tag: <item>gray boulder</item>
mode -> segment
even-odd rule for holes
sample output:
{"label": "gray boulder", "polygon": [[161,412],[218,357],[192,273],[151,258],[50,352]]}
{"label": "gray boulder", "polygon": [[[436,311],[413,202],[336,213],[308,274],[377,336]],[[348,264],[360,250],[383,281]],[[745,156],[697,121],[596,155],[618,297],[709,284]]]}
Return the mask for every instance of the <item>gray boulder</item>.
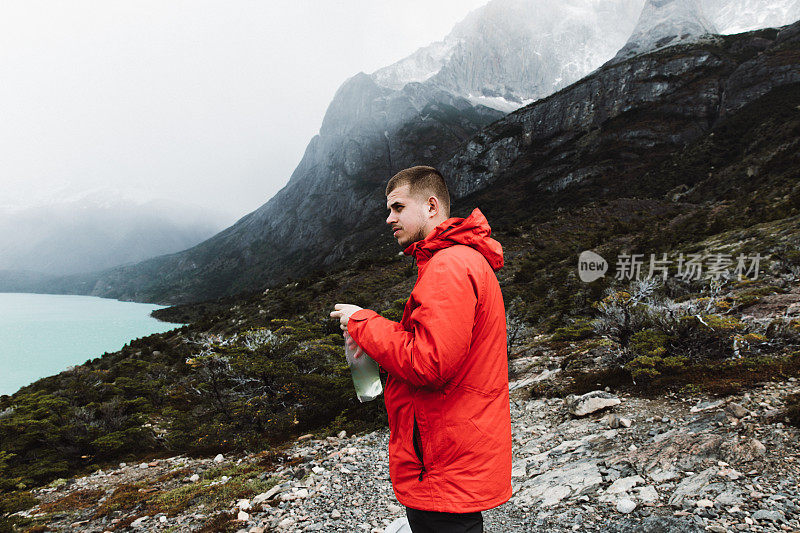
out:
{"label": "gray boulder", "polygon": [[580,417],[620,404],[621,400],[613,395],[603,391],[593,391],[580,396],[570,395],[565,399],[565,405],[569,412],[574,416]]}

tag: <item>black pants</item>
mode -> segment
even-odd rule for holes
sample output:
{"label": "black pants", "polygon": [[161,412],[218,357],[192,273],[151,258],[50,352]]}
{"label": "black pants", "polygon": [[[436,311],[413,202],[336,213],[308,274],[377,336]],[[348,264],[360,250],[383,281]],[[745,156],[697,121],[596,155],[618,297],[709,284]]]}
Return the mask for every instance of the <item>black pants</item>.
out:
{"label": "black pants", "polygon": [[481,512],[465,513],[453,513],[426,511],[418,510],[406,507],[406,512],[410,527],[413,533],[483,533],[483,518]]}

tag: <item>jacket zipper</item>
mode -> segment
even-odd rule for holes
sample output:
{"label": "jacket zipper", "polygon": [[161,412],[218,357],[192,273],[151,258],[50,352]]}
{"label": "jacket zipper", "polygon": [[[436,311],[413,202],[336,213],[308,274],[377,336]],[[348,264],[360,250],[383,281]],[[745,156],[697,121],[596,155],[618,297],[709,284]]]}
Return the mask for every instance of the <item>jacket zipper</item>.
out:
{"label": "jacket zipper", "polygon": [[418,480],[422,482],[424,474],[426,471],[425,465],[423,459],[422,444],[419,430],[415,415],[414,413],[413,428],[413,434],[412,438],[413,442],[414,450],[421,464],[421,469]]}

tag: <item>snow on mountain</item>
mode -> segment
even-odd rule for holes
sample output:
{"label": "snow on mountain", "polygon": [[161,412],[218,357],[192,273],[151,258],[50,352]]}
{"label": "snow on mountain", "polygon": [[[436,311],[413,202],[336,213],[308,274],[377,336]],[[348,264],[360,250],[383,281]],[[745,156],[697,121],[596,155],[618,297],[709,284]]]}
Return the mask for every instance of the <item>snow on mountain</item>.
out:
{"label": "snow on mountain", "polygon": [[769,27],[779,27],[800,20],[800,0],[648,0],[645,4],[635,28],[629,40],[611,62],[617,62],[639,54],[673,45],[692,41],[712,33],[723,34],[739,33]]}
{"label": "snow on mountain", "polygon": [[800,0],[703,0],[703,6],[704,12],[722,34],[733,34],[768,27],[778,27],[792,23],[800,19]]}
{"label": "snow on mountain", "polygon": [[425,47],[419,49],[409,56],[389,66],[381,68],[372,74],[372,78],[378,85],[389,88],[399,90],[409,82],[422,82],[435,75],[450,58],[461,40],[451,34],[442,41],[437,41]]}
{"label": "snow on mountain", "polygon": [[371,76],[377,86],[397,90],[412,82],[423,82],[465,98],[475,105],[482,105],[508,112],[553,93],[585,76],[612,58],[616,61],[655,49],[695,39],[710,33],[732,33],[788,24],[800,18],[800,0],[565,0],[558,2],[543,0],[493,0],[486,5],[473,11],[444,38],[418,50],[404,59],[374,72]]}
{"label": "snow on mountain", "polygon": [[631,32],[644,0],[565,0],[558,2],[543,0],[495,0],[473,11],[444,38],[387,67],[375,71],[371,76],[379,86],[400,90],[408,82],[424,82],[467,99],[474,104],[481,104],[506,112],[548,95],[576,81],[604,63],[624,44]]}
{"label": "snow on mountain", "polygon": [[634,30],[624,47],[617,54],[612,61],[617,62],[642,53],[681,43],[693,41],[705,35],[717,33],[715,25],[705,17],[700,0],[647,0]]}

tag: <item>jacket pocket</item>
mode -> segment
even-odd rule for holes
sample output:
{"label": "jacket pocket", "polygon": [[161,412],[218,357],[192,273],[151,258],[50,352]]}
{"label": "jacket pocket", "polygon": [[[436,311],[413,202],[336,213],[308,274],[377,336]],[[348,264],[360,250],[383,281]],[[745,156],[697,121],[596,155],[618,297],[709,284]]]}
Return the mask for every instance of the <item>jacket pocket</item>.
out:
{"label": "jacket pocket", "polygon": [[413,416],[413,425],[412,440],[413,446],[415,453],[421,464],[421,468],[419,476],[419,481],[422,481],[424,475],[426,471],[425,464],[423,456],[423,450],[422,441],[420,433],[415,414]]}

